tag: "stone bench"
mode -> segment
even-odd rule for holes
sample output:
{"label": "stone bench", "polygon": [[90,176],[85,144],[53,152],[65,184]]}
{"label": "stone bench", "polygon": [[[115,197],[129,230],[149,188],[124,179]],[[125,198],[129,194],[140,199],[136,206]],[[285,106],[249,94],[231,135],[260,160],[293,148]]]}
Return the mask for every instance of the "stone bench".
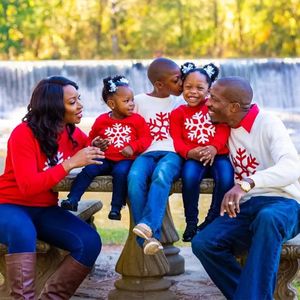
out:
{"label": "stone bench", "polygon": [[[164,251],[158,255],[152,256],[145,256],[141,248],[137,246],[135,235],[132,233],[133,221],[130,213],[130,220],[129,233],[128,237],[116,266],[116,271],[123,277],[115,282],[115,290],[110,291],[109,299],[116,299],[120,300],[135,299],[151,300],[154,296],[158,300],[176,299],[175,295],[169,290],[171,282],[163,277],[166,275],[178,275],[184,272],[184,259],[179,253],[179,249],[173,245],[179,238],[173,222],[169,207],[168,205],[165,218],[163,224],[161,241],[164,247]],[[299,269],[300,247],[300,234],[293,239],[286,242],[283,246],[278,274],[276,289],[274,296],[276,300],[297,300],[297,292],[292,286],[292,281],[295,277]],[[41,252],[42,260],[44,260],[48,257],[46,265],[53,260],[53,264],[57,265],[62,258],[60,250],[43,243],[37,242],[37,248]],[[103,176],[101,177],[96,177],[88,189],[88,191],[97,192],[112,192],[112,181],[110,176]],[[60,182],[56,189],[58,191],[69,191],[73,180],[76,174],[71,174]],[[201,194],[211,194],[213,187],[213,181],[205,178],[201,184]],[[172,187],[171,193],[181,193],[181,181],[179,180]],[[4,266],[3,253],[4,248],[0,246],[0,271],[3,275]],[[39,290],[44,279],[47,278],[44,274],[45,269],[41,268],[42,262],[38,267],[44,271],[39,271],[41,279],[39,279]],[[92,218],[93,212],[81,217],[85,220]],[[98,206],[95,212],[101,209],[102,205],[98,200]],[[0,291],[0,299],[4,299],[3,297],[4,293]],[[81,200],[80,205],[86,202]],[[44,251],[46,254],[42,255]]]}
{"label": "stone bench", "polygon": [[[116,266],[116,271],[123,277],[115,282],[116,289],[110,292],[109,299],[152,299],[154,297],[165,300],[170,299],[175,299],[175,296],[168,290],[172,283],[164,278],[165,275],[178,275],[184,272],[184,259],[179,253],[179,249],[172,245],[180,239],[174,225],[168,205],[165,218],[163,224],[161,241],[164,247],[164,252],[154,256],[145,256],[141,248],[136,245],[135,236],[132,232],[133,224],[131,213],[130,218],[129,235]],[[300,247],[300,234],[293,239],[286,242],[283,246],[278,274],[276,289],[274,296],[276,300],[297,300],[297,292],[292,285],[292,281],[295,277],[299,269]],[[112,192],[112,183],[110,175],[101,177],[96,177],[89,187],[88,191],[101,192]],[[69,191],[72,182],[76,174],[72,174],[65,178],[57,187],[57,191]],[[204,179],[201,184],[201,194],[211,194],[213,189],[213,179]],[[181,193],[181,181],[179,180],[172,185],[171,193]]]}
{"label": "stone bench", "polygon": [[[46,281],[53,272],[55,271],[59,264],[67,253],[67,252],[61,249],[57,248],[42,241],[38,240],[36,245],[37,259],[36,284],[36,289],[38,294],[42,289]],[[95,226],[93,222],[95,213],[101,210],[102,206],[102,202],[98,200],[84,200],[79,203],[78,212],[72,212],[81,219],[85,221],[95,228]],[[5,263],[4,256],[7,252],[7,248],[4,244],[0,244],[0,300],[10,299],[9,294],[9,288],[8,284],[5,279]]]}

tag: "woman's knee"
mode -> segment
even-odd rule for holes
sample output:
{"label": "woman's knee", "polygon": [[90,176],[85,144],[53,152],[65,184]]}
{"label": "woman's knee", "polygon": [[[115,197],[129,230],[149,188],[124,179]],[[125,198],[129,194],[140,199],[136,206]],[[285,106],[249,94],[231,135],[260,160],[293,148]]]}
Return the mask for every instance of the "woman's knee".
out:
{"label": "woman's knee", "polygon": [[5,230],[7,230],[6,235],[6,243],[8,247],[10,253],[32,252],[34,252],[36,248],[37,233],[36,232],[35,228],[31,223],[27,226],[19,226],[16,224],[12,224]]}
{"label": "woman's knee", "polygon": [[84,236],[84,242],[85,248],[89,255],[90,255],[96,259],[100,252],[102,247],[102,244],[100,236],[96,230],[92,229]]}
{"label": "woman's knee", "polygon": [[79,240],[77,247],[71,251],[71,255],[76,259],[83,264],[87,266],[92,266],[95,262],[101,250],[102,246],[101,238],[97,232],[91,228],[91,230],[87,231],[79,237],[78,236]]}

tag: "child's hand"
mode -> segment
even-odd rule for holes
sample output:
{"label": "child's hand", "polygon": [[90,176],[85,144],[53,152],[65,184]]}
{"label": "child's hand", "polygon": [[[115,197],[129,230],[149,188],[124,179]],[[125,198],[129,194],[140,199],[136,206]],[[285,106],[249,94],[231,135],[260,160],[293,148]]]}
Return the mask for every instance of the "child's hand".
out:
{"label": "child's hand", "polygon": [[85,148],[78,151],[78,152],[68,159],[64,160],[62,163],[62,165],[66,171],[67,172],[68,172],[75,168],[86,166],[92,164],[102,164],[102,162],[98,160],[105,158],[104,154],[100,149],[96,147],[89,146]]}
{"label": "child's hand", "polygon": [[197,147],[196,147],[188,151],[187,156],[188,159],[193,159],[197,161],[200,161],[201,157],[200,153],[203,148],[204,147],[199,146]]}
{"label": "child's hand", "polygon": [[98,136],[97,137],[93,139],[91,145],[96,147],[101,148],[99,149],[103,151],[107,150],[108,147],[110,143],[110,140],[108,139],[103,139]]}
{"label": "child's hand", "polygon": [[123,156],[128,157],[132,157],[134,153],[134,152],[131,146],[127,145],[129,146],[127,146],[120,151],[121,152]]}
{"label": "child's hand", "polygon": [[217,150],[214,146],[208,145],[210,146],[206,146],[201,149],[199,155],[200,153],[200,159],[199,159],[203,164],[205,167],[208,163],[211,166],[213,164],[216,153],[217,155]]}

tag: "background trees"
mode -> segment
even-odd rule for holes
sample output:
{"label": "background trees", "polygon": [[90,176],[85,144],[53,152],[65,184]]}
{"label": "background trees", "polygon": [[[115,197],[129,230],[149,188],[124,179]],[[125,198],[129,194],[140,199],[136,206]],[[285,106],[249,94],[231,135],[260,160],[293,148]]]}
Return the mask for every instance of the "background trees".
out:
{"label": "background trees", "polygon": [[41,59],[129,59],[150,58],[161,54],[172,57],[190,57],[194,58],[205,57],[261,57],[300,56],[300,9],[299,0],[214,0],[210,1],[200,0],[47,0],[2,0],[0,4],[0,59],[16,59],[20,60]]}

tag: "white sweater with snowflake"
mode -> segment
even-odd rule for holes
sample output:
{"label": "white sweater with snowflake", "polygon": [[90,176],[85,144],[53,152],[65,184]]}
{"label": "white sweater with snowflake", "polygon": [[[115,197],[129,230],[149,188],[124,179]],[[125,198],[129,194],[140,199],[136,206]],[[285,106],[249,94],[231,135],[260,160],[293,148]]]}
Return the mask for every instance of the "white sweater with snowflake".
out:
{"label": "white sweater with snowflake", "polygon": [[177,97],[170,96],[166,98],[159,98],[148,95],[144,93],[134,96],[135,106],[135,112],[139,113],[146,121],[150,129],[151,134],[153,138],[153,142],[147,149],[144,153],[151,151],[170,151],[175,152],[172,138],[169,133],[170,121],[170,114],[172,110],[176,108],[184,102],[181,98]]}
{"label": "white sweater with snowflake", "polygon": [[278,196],[295,199],[300,203],[300,159],[285,127],[279,118],[270,113],[258,111],[256,104],[251,110],[257,109],[257,114],[251,122],[251,126],[247,130],[243,125],[236,128],[232,128],[228,142],[230,153],[230,157],[235,170],[235,180],[240,180],[247,177],[252,179],[255,183],[255,187],[245,195],[241,202],[244,202],[254,196]]}

